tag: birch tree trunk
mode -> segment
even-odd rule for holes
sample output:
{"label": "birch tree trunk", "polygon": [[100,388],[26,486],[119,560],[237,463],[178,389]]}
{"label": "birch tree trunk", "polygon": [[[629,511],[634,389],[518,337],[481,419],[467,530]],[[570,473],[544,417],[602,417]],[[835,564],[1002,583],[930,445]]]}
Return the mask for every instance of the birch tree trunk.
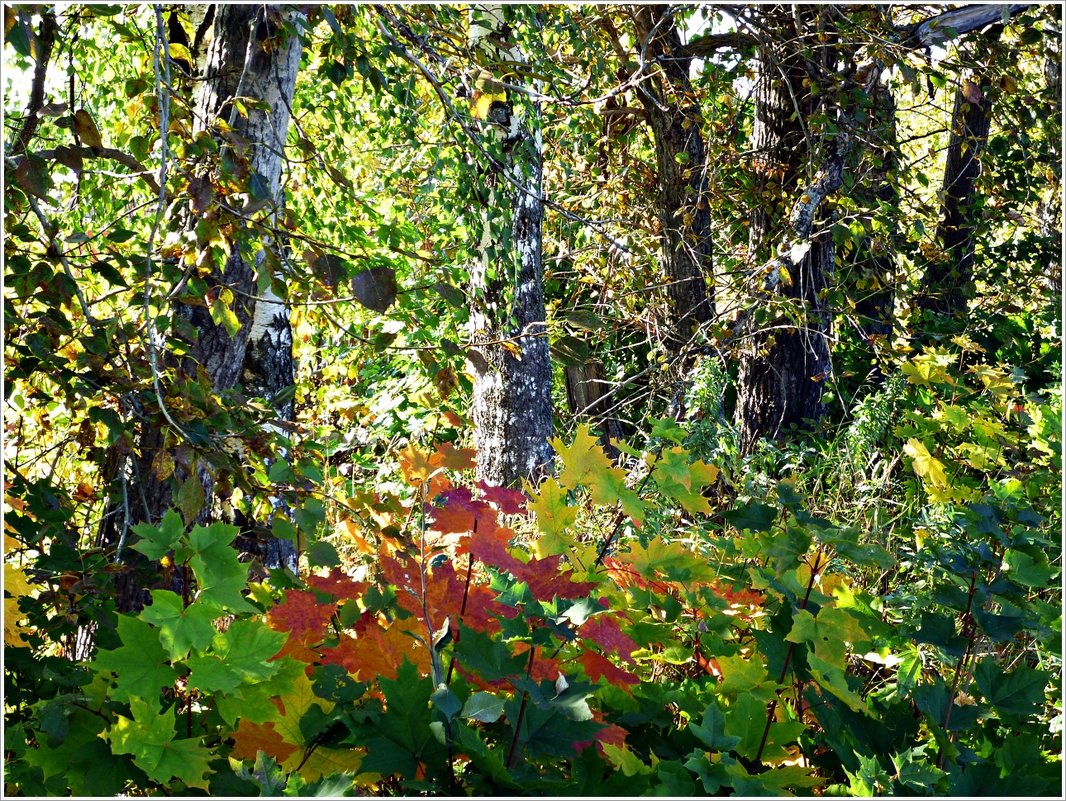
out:
{"label": "birch tree trunk", "polygon": [[[302,44],[293,26],[302,23],[303,15],[282,11],[280,6],[217,4],[214,20],[214,33],[196,95],[194,133],[212,132],[246,180],[262,197],[266,206],[278,206],[286,140]],[[176,368],[179,379],[195,383],[202,375],[210,384],[210,392],[221,393],[233,388],[241,378],[251,337],[258,337],[252,352],[267,352],[264,338],[273,328],[254,325],[257,274],[266,259],[266,248],[275,245],[260,241],[254,228],[235,228],[227,244],[231,255],[207,279],[210,293],[219,298],[226,289],[232,298],[231,310],[240,326],[234,332],[215,322],[208,307],[179,304],[174,314],[185,321],[184,330],[193,334],[188,356],[180,360],[163,352],[163,363]],[[179,483],[196,480],[202,484],[204,498],[198,518],[205,523],[210,513],[214,482],[212,471],[183,445],[176,446],[164,435],[163,421],[155,418],[146,421],[139,445],[140,455],[132,464],[121,518],[116,516],[104,541],[122,540],[118,531],[138,522],[157,523],[174,499],[174,489]],[[121,578],[120,610],[138,610],[148,599],[148,591],[132,569]],[[157,466],[161,452],[174,461],[173,475],[160,478]],[[233,99],[238,96],[262,102],[246,105],[247,114],[239,113]],[[253,380],[265,388],[273,377],[265,374]],[[221,165],[209,163],[199,167],[204,176]],[[216,122],[221,119],[230,130],[224,134]],[[132,566],[138,555],[125,550]],[[195,214],[188,227],[196,227]]]}
{"label": "birch tree trunk", "polygon": [[552,407],[551,400],[552,375],[545,321],[542,255],[542,142],[537,104],[528,102],[525,115],[517,106],[513,92],[501,87],[495,81],[518,82],[513,66],[524,62],[523,55],[514,42],[501,5],[477,5],[470,8],[469,41],[484,68],[479,82],[483,92],[495,98],[487,108],[482,128],[484,147],[495,163],[481,165],[484,201],[480,217],[479,258],[471,269],[472,319],[480,359],[473,387],[473,412],[479,478],[493,485],[512,485],[542,469],[551,458]]}

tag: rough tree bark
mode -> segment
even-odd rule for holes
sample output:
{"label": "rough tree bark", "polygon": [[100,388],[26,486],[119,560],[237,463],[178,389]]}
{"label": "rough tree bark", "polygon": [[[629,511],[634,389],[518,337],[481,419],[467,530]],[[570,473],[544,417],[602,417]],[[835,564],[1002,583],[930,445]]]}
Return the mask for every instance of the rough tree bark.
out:
{"label": "rough tree bark", "polygon": [[[1062,263],[1060,247],[1062,232],[1061,171],[1054,173],[1046,200],[1040,204],[1039,211],[1040,233],[1050,241],[1045,262],[1045,279],[1048,287],[1059,294],[1062,294]],[[1060,121],[1058,127],[1059,137],[1048,137],[1054,164],[1061,166],[1062,85],[1061,81],[1062,61],[1061,42],[1057,37],[1049,40],[1048,50],[1045,56],[1044,71],[1048,97],[1051,103],[1051,119]],[[1059,6],[1057,22],[1061,37],[1062,9]]]}
{"label": "rough tree bark", "polygon": [[479,478],[494,485],[512,485],[540,470],[551,458],[552,407],[551,400],[552,373],[545,321],[542,255],[542,145],[537,107],[530,103],[524,115],[518,108],[512,93],[494,83],[493,78],[515,82],[514,65],[525,62],[520,49],[515,45],[501,5],[480,5],[470,7],[469,39],[484,68],[481,90],[499,97],[490,104],[481,130],[484,145],[497,164],[481,166],[485,200],[480,219],[479,259],[471,268],[472,322],[482,363],[477,364],[473,390],[473,413]]}
{"label": "rough tree bark", "polygon": [[[299,16],[272,5],[243,6],[219,4],[214,19],[214,33],[196,99],[194,133],[208,131],[219,137],[221,147],[230,149],[236,162],[245,162],[249,181],[257,181],[266,200],[278,204],[285,142],[302,46],[300,37],[283,29],[283,23],[296,21]],[[180,380],[196,381],[202,373],[216,394],[233,388],[241,377],[251,336],[262,337],[267,329],[253,325],[257,273],[266,254],[262,251],[249,261],[251,230],[237,229],[230,242],[230,257],[206,279],[213,293],[227,286],[234,294],[232,309],[241,326],[233,335],[211,318],[209,308],[179,304],[174,313],[185,321],[184,329],[192,333],[190,356],[178,361],[163,353],[165,363],[175,366]],[[114,516],[102,539],[107,542],[121,541],[120,531],[137,522],[157,522],[173,501],[173,481],[198,478],[203,485],[205,501],[199,518],[205,522],[210,511],[214,481],[209,471],[192,456],[189,448],[168,442],[161,420],[151,419],[145,422],[122,506],[123,514]],[[132,569],[121,578],[120,610],[137,610],[148,600],[147,591]],[[167,449],[174,452],[174,478],[159,478],[155,465],[158,454]],[[239,96],[263,101],[263,107],[248,107],[246,115],[238,114],[232,98]],[[224,134],[216,132],[216,119],[226,121],[231,132]],[[133,561],[137,556],[126,550],[123,555]]]}
{"label": "rough tree bark", "polygon": [[[806,252],[791,259],[791,266],[774,277],[772,294],[753,321],[751,335],[745,340],[739,367],[737,416],[743,452],[750,452],[761,437],[775,437],[789,427],[819,418],[823,414],[822,391],[831,366],[827,338],[829,320],[822,296],[834,264],[833,240],[827,226],[817,226],[796,242]],[[798,191],[808,166],[815,163],[817,149],[807,133],[806,124],[820,104],[819,95],[808,88],[817,77],[836,73],[836,55],[832,37],[818,7],[760,6],[758,15],[763,26],[778,33],[774,41],[760,44],[759,72],[754,91],[755,112],[753,143],[757,190],[750,217],[749,258],[758,266],[774,258],[781,233],[801,234],[787,214],[791,199],[812,196]],[[820,24],[825,40],[816,35]]]}
{"label": "rough tree bark", "polygon": [[636,33],[635,44],[641,65],[650,77],[641,83],[638,92],[654,136],[657,173],[657,205],[662,231],[663,265],[671,311],[669,346],[675,354],[690,340],[697,327],[712,318],[714,309],[713,298],[707,288],[708,279],[713,275],[711,221],[708,198],[706,151],[702,135],[703,119],[689,76],[691,57],[682,46],[672,6],[636,6],[632,12]]}
{"label": "rough tree bark", "polygon": [[[921,308],[954,318],[965,313],[968,297],[972,297],[972,282],[980,213],[976,203],[976,184],[981,172],[981,157],[987,143],[991,123],[992,103],[989,97],[992,76],[986,71],[963,76],[955,94],[943,184],[943,217],[937,231],[943,257],[929,264],[918,301]],[[997,24],[979,39],[990,43],[997,39],[1003,27]]]}

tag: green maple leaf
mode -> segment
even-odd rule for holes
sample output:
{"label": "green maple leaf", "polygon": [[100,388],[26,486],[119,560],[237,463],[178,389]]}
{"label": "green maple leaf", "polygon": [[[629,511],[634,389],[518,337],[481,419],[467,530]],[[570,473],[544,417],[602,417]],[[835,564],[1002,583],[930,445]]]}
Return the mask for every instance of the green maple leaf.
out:
{"label": "green maple leaf", "polygon": [[1007,673],[990,657],[980,663],[974,672],[974,679],[985,698],[1000,714],[1027,716],[1036,712],[1044,701],[1045,689],[1051,676],[1049,672],[1035,669],[1022,665]]}
{"label": "green maple leaf", "polygon": [[108,722],[92,712],[64,703],[64,710],[67,727],[67,734],[58,745],[51,742],[52,737],[38,737],[38,747],[27,749],[23,757],[28,764],[41,769],[45,778],[58,777],[73,795],[113,797],[120,793],[128,781],[136,775],[135,781],[144,779],[127,756],[116,757],[100,735]]}
{"label": "green maple leaf", "polygon": [[604,505],[619,503],[626,514],[638,525],[644,520],[644,505],[636,491],[625,486],[625,471],[620,468],[609,468],[591,473],[588,478],[591,499],[596,503]]}
{"label": "green maple leaf", "polygon": [[130,547],[153,560],[159,560],[170,551],[175,548],[184,531],[184,525],[180,516],[173,510],[167,510],[158,526],[143,523],[132,526],[133,531],[142,539]]}
{"label": "green maple leaf", "polygon": [[869,636],[862,627],[858,619],[846,610],[831,605],[821,608],[816,619],[808,610],[800,610],[794,617],[792,629],[785,639],[790,642],[799,643],[809,642],[813,644],[815,654],[827,663],[843,669],[845,665],[846,653],[846,643],[858,644],[869,642]]}
{"label": "green maple leaf", "polygon": [[653,469],[652,477],[663,494],[676,500],[688,513],[711,513],[710,503],[701,493],[702,488],[716,480],[718,475],[718,468],[698,460],[689,464],[687,452],[680,446],[663,451]]}
{"label": "green maple leaf", "polygon": [[159,631],[147,623],[127,615],[119,615],[118,620],[118,632],[123,644],[120,648],[110,651],[101,651],[94,662],[97,668],[113,672],[117,678],[116,687],[112,695],[118,700],[145,699],[155,704],[156,709],[160,706],[160,689],[173,684],[178,674],[167,664],[169,656],[161,643]]}
{"label": "green maple leaf", "polygon": [[220,694],[215,696],[217,710],[224,721],[234,727],[239,719],[245,719],[252,723],[264,723],[278,718],[278,710],[272,699],[284,697],[304,674],[307,665],[290,658],[284,658],[271,663],[277,667],[277,672],[269,679],[265,681],[241,684],[229,693]]}
{"label": "green maple leaf", "polygon": [[132,719],[116,714],[116,722],[110,728],[107,735],[115,754],[131,754],[135,763],[154,781],[165,784],[175,777],[189,787],[208,789],[209,762],[214,757],[211,751],[201,746],[197,739],[175,740],[175,715],[173,705],[161,714],[139,698],[133,698],[130,703]]}
{"label": "green maple leaf", "polygon": [[192,554],[189,561],[199,586],[198,600],[207,601],[234,612],[256,612],[255,608],[246,602],[241,592],[246,588],[248,566],[239,562],[237,551],[229,546],[239,530],[235,527],[220,523],[209,526],[195,526],[189,536],[189,546]]}
{"label": "green maple leaf", "polygon": [[185,658],[193,647],[202,651],[217,633],[213,621],[221,614],[218,608],[200,601],[195,602],[185,607],[180,596],[173,592],[164,590],[153,590],[152,594],[152,604],[144,609],[139,616],[141,620],[158,626],[160,640],[173,661]]}
{"label": "green maple leaf", "polygon": [[395,773],[406,778],[415,778],[419,763],[434,766],[446,757],[446,749],[434,736],[430,727],[432,712],[429,702],[433,682],[427,677],[419,678],[416,668],[406,659],[399,668],[395,680],[381,678],[380,685],[386,700],[385,712],[374,725],[374,735],[367,740],[368,754],[361,767],[362,772]]}
{"label": "green maple leaf", "polygon": [[573,443],[566,447],[559,438],[551,440],[563,466],[558,482],[561,487],[572,490],[581,485],[589,487],[591,497],[594,503],[605,505],[620,503],[623,509],[639,526],[644,516],[644,508],[638,494],[625,486],[625,472],[619,468],[614,468],[596,438],[591,435],[587,424],[580,424]]}
{"label": "green maple leaf", "polygon": [[536,515],[537,523],[542,535],[536,542],[536,554],[539,558],[564,553],[571,547],[572,541],[566,534],[566,530],[576,521],[577,509],[568,505],[566,500],[567,490],[553,477],[549,477],[540,486],[537,492],[530,492],[531,500],[528,506]]}
{"label": "green maple leaf", "polygon": [[688,728],[709,750],[722,752],[728,751],[741,741],[740,737],[725,735],[725,716],[718,705],[713,702],[705,708],[702,721],[698,724],[690,722]]}
{"label": "green maple leaf", "polygon": [[271,677],[280,669],[277,663],[268,661],[279,651],[286,637],[284,633],[274,631],[257,620],[238,620],[225,632],[216,634],[211,653],[192,657],[187,661],[191,671],[189,681],[193,686],[205,692],[231,692],[245,682],[259,682]]}

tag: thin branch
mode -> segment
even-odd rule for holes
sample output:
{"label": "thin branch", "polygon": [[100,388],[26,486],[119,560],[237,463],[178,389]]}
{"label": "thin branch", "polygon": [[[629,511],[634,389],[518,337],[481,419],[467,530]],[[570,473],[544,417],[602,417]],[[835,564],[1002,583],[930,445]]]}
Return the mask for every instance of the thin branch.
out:
{"label": "thin branch", "polygon": [[155,193],[159,193],[160,187],[151,171],[130,154],[114,148],[103,148],[95,150],[86,146],[65,146],[59,148],[35,151],[34,155],[40,158],[60,161],[64,164],[63,158],[73,154],[83,158],[97,158],[111,160],[128,167],[134,171],[130,176],[142,179]]}
{"label": "thin branch", "polygon": [[26,191],[25,195],[33,211],[40,221],[47,244],[48,253],[58,259],[71,283],[84,315],[92,328],[97,328],[101,325],[93,316],[85,297],[73,274],[69,262],[58,246],[55,240],[56,229],[48,220],[40,208],[32,194]]}
{"label": "thin branch", "polygon": [[30,97],[12,153],[19,154],[25,152],[38,127],[40,119],[37,113],[44,107],[44,87],[48,65],[50,60],[58,27],[54,12],[47,12],[42,15],[42,19],[37,38],[37,52]]}
{"label": "thin branch", "polygon": [[164,417],[175,430],[185,437],[185,431],[172,417],[166,407],[161,386],[159,362],[156,346],[156,330],[151,311],[151,292],[154,243],[165,211],[167,199],[165,190],[167,174],[168,148],[167,140],[169,124],[170,99],[169,90],[170,82],[169,55],[161,59],[159,51],[167,49],[167,42],[161,4],[155,4],[156,31],[153,52],[154,71],[160,114],[160,164],[158,184],[158,202],[146,247],[146,254],[144,304],[147,346],[157,404]]}

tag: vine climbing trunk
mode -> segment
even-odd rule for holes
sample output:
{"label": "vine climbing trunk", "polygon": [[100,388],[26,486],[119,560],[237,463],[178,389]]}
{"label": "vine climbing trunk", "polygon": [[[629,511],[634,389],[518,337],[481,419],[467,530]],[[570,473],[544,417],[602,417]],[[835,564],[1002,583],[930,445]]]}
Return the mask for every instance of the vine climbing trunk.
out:
{"label": "vine climbing trunk", "polygon": [[[263,308],[257,321],[256,290],[269,285],[279,246],[268,234],[273,227],[227,217],[211,204],[219,189],[237,180],[250,197],[249,217],[257,212],[269,219],[278,209],[290,112],[302,48],[300,26],[304,17],[275,5],[218,5],[215,12],[213,36],[195,98],[193,136],[211,135],[218,145],[201,149],[201,159],[190,166],[191,211],[186,225],[196,239],[196,249],[181,255],[192,262],[209,241],[221,236],[229,256],[206,277],[207,304],[176,304],[173,330],[188,341],[187,354],[180,359],[167,351],[160,354],[161,367],[174,376],[173,383],[162,381],[164,405],[173,408],[167,421],[152,416],[145,423],[123,501],[121,517],[112,524],[112,541],[119,526],[125,531],[134,522],[157,522],[169,506],[179,501],[187,522],[205,522],[211,514],[214,487],[224,460],[212,460],[215,442],[181,442],[186,432],[167,431],[169,420],[181,420],[179,395],[200,384],[199,393],[225,394],[245,378],[247,391],[272,397],[281,389],[276,383],[291,384],[291,333],[287,339],[277,329],[288,326],[287,315]],[[124,576],[119,609],[134,610],[146,603],[148,576],[137,576],[131,561],[137,556],[126,551],[131,567]]]}
{"label": "vine climbing trunk", "polygon": [[672,7],[646,5],[633,8],[637,52],[650,78],[641,82],[638,93],[654,136],[657,174],[657,209],[662,231],[663,266],[670,305],[670,331],[667,346],[676,354],[690,341],[697,327],[713,318],[714,304],[707,287],[708,278],[713,275],[711,223],[702,113],[689,76],[691,58],[683,50]]}
{"label": "vine climbing trunk", "polygon": [[[822,105],[822,95],[813,84],[837,73],[834,37],[821,7],[759,6],[760,24],[776,36],[760,45],[758,75],[754,89],[753,149],[756,190],[750,213],[749,258],[753,265],[766,265],[778,255],[781,242],[789,242],[792,255],[784,272],[776,265],[770,271],[773,282],[767,287],[765,270],[757,269],[752,279],[757,288],[759,310],[752,317],[740,358],[737,415],[743,452],[750,452],[761,438],[774,438],[791,428],[819,418],[823,414],[822,391],[831,366],[827,337],[829,322],[823,294],[834,265],[834,245],[823,210],[810,202],[811,188],[799,192],[805,175],[819,164],[821,144],[810,133],[808,123]],[[806,206],[812,214],[802,217],[802,229],[797,224],[796,211]],[[827,140],[826,151],[837,145]]]}
{"label": "vine climbing trunk", "polygon": [[542,255],[542,141],[537,103],[519,103],[515,92],[501,85],[522,80],[515,68],[525,62],[506,17],[518,10],[498,5],[477,5],[470,8],[469,42],[482,67],[474,103],[481,121],[480,208],[478,257],[471,270],[472,315],[477,355],[473,391],[473,412],[479,478],[494,485],[512,485],[542,469],[552,457],[549,442],[552,430],[551,367],[545,320]]}

